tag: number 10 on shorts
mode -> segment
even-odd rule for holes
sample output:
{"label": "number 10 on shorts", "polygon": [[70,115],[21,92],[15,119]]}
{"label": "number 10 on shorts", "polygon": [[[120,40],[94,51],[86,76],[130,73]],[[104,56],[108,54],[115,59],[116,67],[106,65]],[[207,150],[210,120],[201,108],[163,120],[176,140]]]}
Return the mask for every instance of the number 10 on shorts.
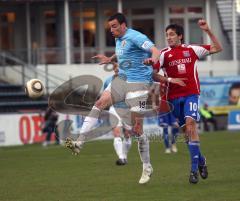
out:
{"label": "number 10 on shorts", "polygon": [[189,102],[190,107],[190,111],[194,111],[194,112],[198,110],[198,104],[194,102]]}

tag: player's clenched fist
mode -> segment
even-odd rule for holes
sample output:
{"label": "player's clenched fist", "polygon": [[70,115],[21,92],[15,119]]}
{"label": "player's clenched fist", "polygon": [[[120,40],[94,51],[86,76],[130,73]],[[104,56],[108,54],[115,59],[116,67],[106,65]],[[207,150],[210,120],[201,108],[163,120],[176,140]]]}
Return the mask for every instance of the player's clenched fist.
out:
{"label": "player's clenched fist", "polygon": [[203,30],[205,31],[209,30],[209,27],[207,23],[204,19],[200,19],[198,22],[199,27]]}

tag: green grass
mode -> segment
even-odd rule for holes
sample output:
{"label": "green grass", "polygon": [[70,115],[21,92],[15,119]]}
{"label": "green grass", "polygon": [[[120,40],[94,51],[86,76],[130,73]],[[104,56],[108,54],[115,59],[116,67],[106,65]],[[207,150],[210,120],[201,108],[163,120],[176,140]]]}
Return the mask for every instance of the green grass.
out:
{"label": "green grass", "polygon": [[0,148],[0,201],[71,201],[75,200],[82,201],[240,201],[240,193],[239,189],[240,185],[240,135],[236,133],[219,132],[201,135],[201,144],[202,152],[207,156],[209,169],[209,179],[200,181],[197,185],[190,185],[188,182],[189,166],[189,160],[188,151],[184,143],[178,143],[179,153],[168,155],[164,154],[163,142],[151,142],[151,156],[154,172],[150,183],[146,185],[139,185],[138,181],[141,175],[142,168],[138,154],[136,143],[134,143],[129,154],[129,161],[128,165],[119,167],[115,165],[116,156],[112,146],[112,141],[100,141],[87,143],[79,156],[72,156],[69,151],[62,147],[53,146],[48,148],[43,148],[39,145],[33,145],[4,148]]}

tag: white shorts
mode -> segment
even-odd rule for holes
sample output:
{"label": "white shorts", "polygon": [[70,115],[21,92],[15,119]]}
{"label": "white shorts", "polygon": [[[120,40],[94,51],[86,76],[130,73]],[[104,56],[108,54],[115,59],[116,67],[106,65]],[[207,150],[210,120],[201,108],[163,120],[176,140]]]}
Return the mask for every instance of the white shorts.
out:
{"label": "white shorts", "polygon": [[126,82],[125,80],[118,78],[120,77],[115,77],[105,90],[110,92],[112,96],[113,103],[124,101],[129,106],[131,111],[136,112],[142,112],[146,111],[147,104],[147,100],[149,95],[149,90],[151,85],[148,83],[140,83]]}

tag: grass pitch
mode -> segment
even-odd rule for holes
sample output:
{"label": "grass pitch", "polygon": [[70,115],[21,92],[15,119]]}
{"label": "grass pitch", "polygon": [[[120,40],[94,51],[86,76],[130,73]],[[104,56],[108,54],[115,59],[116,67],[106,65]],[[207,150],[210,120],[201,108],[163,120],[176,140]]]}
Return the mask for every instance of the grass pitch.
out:
{"label": "grass pitch", "polygon": [[100,141],[87,143],[79,156],[72,156],[70,152],[64,148],[59,146],[52,146],[45,148],[39,145],[32,145],[4,148],[0,148],[0,200],[3,201],[101,201],[240,201],[240,134],[236,133],[222,132],[216,133],[201,134],[201,146],[202,152],[206,155],[209,169],[209,177],[206,181],[201,179],[197,185],[192,185],[188,183],[189,169],[189,158],[188,151],[184,143],[178,143],[179,153],[168,155],[164,154],[163,142],[151,142],[151,158],[154,171],[152,178],[149,184],[145,185],[139,185],[138,181],[141,175],[142,167],[138,154],[136,141],[133,145],[128,158],[128,165],[119,167],[115,165],[116,156],[112,145],[112,141]]}

